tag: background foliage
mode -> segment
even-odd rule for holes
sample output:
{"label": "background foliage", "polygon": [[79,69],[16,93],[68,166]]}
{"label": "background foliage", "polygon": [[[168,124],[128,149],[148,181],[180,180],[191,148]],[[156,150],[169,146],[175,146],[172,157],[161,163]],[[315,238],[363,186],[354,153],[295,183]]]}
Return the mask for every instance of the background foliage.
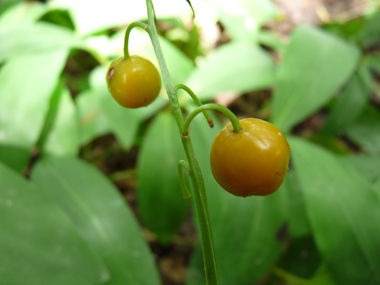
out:
{"label": "background foliage", "polygon": [[[2,0],[0,7],[0,284],[204,284],[202,253],[196,230],[196,214],[191,200],[182,199],[177,172],[177,161],[184,158],[179,136],[164,90],[153,104],[143,109],[131,110],[122,108],[109,96],[105,81],[105,71],[110,60],[122,55],[124,30],[130,22],[146,19],[145,1],[52,0],[47,2]],[[193,0],[196,16],[194,21],[186,1],[159,0],[155,2],[161,44],[173,82],[187,84],[205,103],[211,101],[226,105],[240,117],[259,117],[272,122],[287,135],[292,151],[290,170],[280,190],[269,197],[237,198],[222,190],[211,174],[209,156],[212,141],[227,121],[215,113],[215,127],[211,130],[204,118],[198,116],[191,125],[190,132],[204,177],[209,204],[220,284],[380,284],[380,274],[380,120],[380,5],[378,1],[364,1],[359,10],[351,9],[336,15],[328,14],[328,4],[315,8],[321,20],[318,25],[294,24],[284,31],[281,24],[289,22],[281,11],[281,1],[274,3],[268,0],[247,1]],[[146,57],[157,64],[148,36],[135,28],[130,37],[130,53]],[[185,114],[195,107],[185,93],[180,93],[180,102]],[[55,105],[57,114],[49,134],[40,133],[54,111]],[[44,149],[37,148],[46,139]]]}

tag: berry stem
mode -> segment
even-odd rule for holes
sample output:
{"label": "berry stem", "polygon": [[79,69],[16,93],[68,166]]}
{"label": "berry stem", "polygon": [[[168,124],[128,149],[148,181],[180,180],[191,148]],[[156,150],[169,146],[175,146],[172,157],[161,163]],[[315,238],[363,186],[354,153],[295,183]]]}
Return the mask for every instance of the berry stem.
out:
{"label": "berry stem", "polygon": [[205,111],[206,110],[216,110],[221,112],[226,115],[231,122],[231,123],[233,127],[233,131],[237,133],[241,131],[242,127],[239,121],[232,111],[231,111],[227,108],[223,106],[218,104],[210,103],[211,104],[206,104],[199,107],[192,111],[186,119],[183,127],[182,136],[184,136],[188,135],[188,131],[191,121],[200,113]]}
{"label": "berry stem", "polygon": [[[175,86],[175,88],[178,92],[179,89],[181,89],[185,91],[190,95],[193,100],[198,106],[202,106],[202,104],[201,102],[194,92],[187,86],[183,84],[179,84]],[[210,115],[207,111],[203,111],[203,113],[207,121],[212,128],[214,125],[213,119],[212,119]]]}
{"label": "berry stem", "polygon": [[129,44],[129,37],[130,33],[134,27],[139,27],[147,31],[147,30],[149,26],[146,24],[142,22],[134,22],[130,24],[126,30],[124,38],[124,59],[128,59],[130,56],[128,48]]}
{"label": "berry stem", "polygon": [[[196,159],[190,136],[182,136],[182,142],[187,158],[190,169],[190,178],[192,183],[195,202],[198,215],[203,252],[206,281],[210,285],[217,285],[218,283],[213,241],[205,188],[202,174],[198,163]],[[181,135],[184,123],[182,111],[179,105],[175,87],[171,79],[164,57],[159,41],[155,24],[155,16],[153,8],[152,0],[146,0],[147,7],[148,21],[149,26],[146,30],[148,31],[157,59],[159,63],[164,83],[169,99],[179,130]]]}

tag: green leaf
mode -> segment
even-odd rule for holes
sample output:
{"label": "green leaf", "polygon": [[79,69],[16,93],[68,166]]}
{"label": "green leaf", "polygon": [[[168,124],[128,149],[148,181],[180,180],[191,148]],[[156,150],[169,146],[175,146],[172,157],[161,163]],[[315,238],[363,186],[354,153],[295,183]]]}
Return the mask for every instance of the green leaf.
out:
{"label": "green leaf", "polygon": [[290,142],[295,168],[304,192],[307,213],[313,232],[313,236],[326,264],[334,279],[340,284],[376,284],[380,282],[380,245],[378,241],[380,234],[380,228],[375,221],[380,220],[380,200],[369,182],[348,165],[343,163],[331,153],[304,140],[292,138]]}
{"label": "green leaf", "polygon": [[375,183],[378,178],[380,178],[380,167],[379,169],[380,161],[380,157],[378,154],[377,156],[361,154],[357,154],[353,155],[349,155],[340,157],[342,161],[342,162],[347,163],[353,166],[356,170],[357,171],[371,183]]}
{"label": "green leaf", "polygon": [[380,122],[380,113],[377,108],[370,105],[368,105],[363,111],[357,120],[350,126],[346,130],[348,137],[363,148],[363,150],[369,153],[374,154],[380,154],[380,134],[379,130]]}
{"label": "green leaf", "polygon": [[380,73],[380,55],[374,55],[372,56],[368,56],[368,57],[364,59],[364,64],[378,73]]}
{"label": "green leaf", "polygon": [[225,0],[227,1],[211,1],[213,5],[213,9],[217,9],[220,20],[234,41],[250,42],[252,43],[256,42],[258,33],[261,25],[273,18],[276,14],[276,7],[271,1],[265,0],[259,0],[253,1],[245,0],[231,1]]}
{"label": "green leaf", "polygon": [[326,33],[316,28],[305,26],[300,26],[295,29],[292,35],[290,43],[287,48],[282,62],[278,70],[274,97],[272,101],[273,107],[273,116],[272,120],[277,127],[286,132],[295,125],[309,116],[316,111],[327,102],[349,77],[354,70],[360,55],[358,49],[333,36]]}
{"label": "green leaf", "polygon": [[370,86],[366,85],[365,78],[371,77],[370,71],[363,67],[357,72],[333,104],[328,117],[321,132],[332,135],[338,134],[344,131],[346,127],[354,122],[368,103],[370,95]]}
{"label": "green leaf", "polygon": [[63,49],[57,49],[53,51],[50,50],[43,53],[38,53],[31,55],[19,55],[7,61],[1,69],[0,72],[0,142],[6,144],[11,144],[30,149],[37,139],[46,113],[50,96],[54,90],[58,81],[59,76],[66,62],[67,54],[67,50]]}
{"label": "green leaf", "polygon": [[158,115],[149,127],[144,139],[140,152],[138,160],[138,197],[142,218],[147,227],[156,234],[159,240],[163,242],[169,242],[171,238],[182,224],[188,212],[189,201],[183,198],[177,170],[177,165],[178,161],[186,158],[181,144],[179,131],[172,113],[164,112]]}
{"label": "green leaf", "polygon": [[[146,1],[141,1],[132,2],[128,1],[110,0],[106,2],[102,1],[84,0],[80,1],[62,0],[52,0],[50,3],[52,7],[67,9],[69,10],[79,34],[87,34],[115,27],[125,26],[126,24],[143,19],[147,18]],[[158,18],[166,18],[170,16],[175,16],[177,17],[182,14],[188,15],[192,13],[185,1],[162,0],[159,3],[155,3],[155,10]],[[89,7],[91,7],[91,13],[89,13]]]}
{"label": "green leaf", "polygon": [[292,239],[288,247],[287,247],[278,264],[278,266],[284,269],[288,272],[298,277],[307,279],[311,278],[318,269],[321,262],[321,257],[312,236],[309,235],[301,238]]}
{"label": "green leaf", "polygon": [[186,84],[194,91],[201,100],[206,100],[217,96],[219,93],[232,91],[241,93],[270,86],[273,82],[275,65],[270,56],[257,46],[241,43],[230,43],[222,46],[214,53],[205,59],[203,63],[197,68],[193,72],[188,79]]}
{"label": "green leaf", "polygon": [[56,204],[34,185],[0,163],[0,222],[2,230],[0,237],[0,245],[1,251],[0,260],[1,284],[55,284],[59,285],[76,284],[97,284],[108,279],[108,272],[98,256],[80,236],[71,221]]}
{"label": "green leaf", "polygon": [[[31,24],[38,20],[47,10],[47,6],[39,2],[30,2],[26,3],[19,3],[13,6],[8,9],[1,15],[0,20],[0,32],[7,30],[11,27],[19,25],[24,25]],[[4,2],[4,0],[1,1]],[[0,6],[1,8],[1,3]]]}
{"label": "green leaf", "polygon": [[154,264],[153,259],[145,242],[135,218],[122,197],[109,181],[93,168],[82,161],[72,158],[47,157],[38,162],[32,173],[32,180],[69,216],[80,234],[102,258],[110,273],[112,279],[105,284],[159,284],[159,279]]}
{"label": "green leaf", "polygon": [[54,126],[49,136],[45,147],[47,152],[54,154],[61,155],[77,156],[78,150],[80,143],[80,135],[78,123],[78,115],[75,106],[68,89],[64,88],[60,91],[62,92],[56,119],[55,118]]}
{"label": "green leaf", "polygon": [[30,152],[29,150],[24,148],[11,145],[6,145],[0,144],[0,161],[5,165],[10,168],[19,173],[21,173],[27,165],[30,157]]}
{"label": "green leaf", "polygon": [[92,90],[86,90],[78,95],[75,101],[78,108],[79,117],[80,135],[80,140],[82,145],[85,144],[98,137],[111,132],[110,124],[103,112],[102,112],[96,92]]}
{"label": "green leaf", "polygon": [[[0,30],[0,42],[2,43],[0,46],[0,62],[1,62],[8,58],[13,57],[19,58],[21,55],[40,53],[50,53],[69,49],[74,47],[83,48],[84,46],[83,42],[71,31],[67,29],[59,27],[55,25],[43,23],[36,23],[32,25],[24,25],[12,27],[6,30]],[[43,70],[48,60],[41,59],[39,69]],[[20,67],[19,69],[24,69],[26,72],[31,70],[35,71],[37,69],[24,68]],[[28,66],[26,62],[22,67]]]}
{"label": "green leaf", "polygon": [[[198,116],[191,124],[190,132],[194,145],[194,149],[204,177],[214,241],[214,245],[218,270],[218,278],[221,284],[229,284],[240,285],[251,284],[262,278],[275,263],[280,255],[282,246],[281,238],[276,235],[285,221],[284,209],[282,203],[285,193],[281,188],[277,193],[267,197],[251,197],[246,199],[234,196],[222,189],[215,180],[211,172],[210,163],[210,152],[212,143],[216,135],[221,130],[221,126],[216,120],[214,129],[210,129],[208,124],[202,116]],[[201,248],[198,246],[191,262],[188,284],[205,284]]]}
{"label": "green leaf", "polygon": [[380,12],[378,11],[376,12],[366,16],[365,23],[360,31],[357,36],[358,41],[363,45],[366,46],[373,44],[375,44],[380,38],[379,33],[380,35]]}
{"label": "green leaf", "polygon": [[288,231],[290,236],[296,238],[305,236],[310,234],[310,227],[308,218],[307,218],[304,200],[304,195],[303,190],[296,175],[292,169],[290,169],[287,174],[284,181],[282,188],[285,193],[285,198],[283,202],[285,205],[288,216],[288,220],[289,226]]}

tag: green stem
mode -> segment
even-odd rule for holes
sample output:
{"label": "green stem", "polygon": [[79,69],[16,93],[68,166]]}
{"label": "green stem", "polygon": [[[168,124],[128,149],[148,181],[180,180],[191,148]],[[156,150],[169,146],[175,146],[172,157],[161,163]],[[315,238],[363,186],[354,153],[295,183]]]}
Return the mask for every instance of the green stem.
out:
{"label": "green stem", "polygon": [[124,59],[128,59],[130,56],[128,48],[129,46],[129,35],[133,28],[138,27],[139,27],[147,31],[147,30],[149,26],[146,24],[142,22],[134,22],[130,24],[126,30],[124,38]]}
{"label": "green stem", "polygon": [[[187,86],[183,84],[179,84],[175,86],[176,91],[177,90],[182,89],[188,93],[196,104],[199,106],[202,106],[202,104],[201,102],[194,92]],[[207,111],[203,111],[203,113],[206,119],[210,126],[211,127],[215,126],[213,120],[210,115]]]}
{"label": "green stem", "polygon": [[188,130],[191,122],[195,117],[197,115],[201,112],[204,112],[205,110],[209,110],[211,109],[219,111],[226,115],[231,122],[233,127],[234,132],[240,132],[242,129],[241,125],[239,121],[232,111],[231,111],[227,108],[221,105],[212,103],[210,104],[202,105],[189,114],[189,115],[186,120],[183,127],[182,135],[185,136],[188,134]]}
{"label": "green stem", "polygon": [[[204,264],[207,284],[212,285],[217,285],[218,283],[213,241],[205,189],[202,174],[198,163],[196,159],[191,141],[190,136],[182,137],[182,142],[190,168],[190,174],[198,216],[200,223],[200,228],[204,260]],[[158,61],[160,66],[161,72],[173,112],[175,118],[181,135],[184,123],[182,111],[179,105],[176,90],[170,76],[163,54],[159,41],[154,21],[155,17],[153,7],[152,0],[146,0],[149,27],[147,29]]]}

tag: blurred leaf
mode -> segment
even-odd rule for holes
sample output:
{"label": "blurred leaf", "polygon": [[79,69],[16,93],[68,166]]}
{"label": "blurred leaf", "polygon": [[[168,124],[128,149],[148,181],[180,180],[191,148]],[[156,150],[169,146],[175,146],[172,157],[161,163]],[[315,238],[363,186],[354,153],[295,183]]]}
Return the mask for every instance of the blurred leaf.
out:
{"label": "blurred leaf", "polygon": [[277,81],[273,101],[273,116],[272,120],[277,127],[286,132],[295,125],[309,116],[327,102],[349,77],[353,71],[358,61],[360,53],[356,48],[318,29],[306,26],[300,26],[293,32],[291,40],[284,55],[284,59],[279,68],[277,76]]}
{"label": "blurred leaf", "polygon": [[189,201],[183,198],[177,170],[177,164],[180,159],[185,159],[185,154],[182,147],[178,128],[172,114],[168,112],[161,112],[154,120],[149,127],[144,139],[140,152],[138,160],[138,199],[142,218],[147,227],[156,234],[158,239],[163,242],[169,242],[172,236],[176,232],[183,222],[188,212]]}
{"label": "blurred leaf", "polygon": [[78,150],[80,143],[80,135],[78,121],[78,115],[75,106],[68,89],[65,88],[60,91],[62,92],[58,110],[54,124],[47,141],[45,147],[47,152],[59,155],[64,155],[77,156]]}
{"label": "blurred leaf", "polygon": [[362,66],[354,76],[333,104],[328,117],[321,132],[324,134],[334,135],[343,132],[345,128],[354,122],[368,103],[370,95],[370,87],[365,82],[365,78],[371,78],[370,70]]}
{"label": "blurred leaf", "polygon": [[[82,41],[71,31],[67,29],[59,27],[55,25],[44,23],[36,23],[32,25],[12,27],[6,30],[0,31],[0,42],[2,43],[0,46],[0,62],[1,62],[10,57],[17,57],[24,56],[25,54],[46,53],[59,52],[57,51],[67,50],[74,47],[83,48],[85,47]],[[45,66],[46,60],[40,60],[40,69]]]}
{"label": "blurred leaf", "polygon": [[372,69],[378,73],[380,74],[380,55],[372,55],[374,56],[369,56],[366,58],[364,60],[365,65],[366,65],[371,69]]}
{"label": "blurred leaf", "polygon": [[201,100],[206,100],[215,97],[220,93],[230,91],[241,92],[241,93],[270,86],[273,82],[275,65],[269,55],[257,46],[241,43],[230,43],[224,45],[216,50],[216,52],[207,57],[203,63],[197,68],[193,72],[187,80],[187,85],[198,95]]}
{"label": "blurred leaf", "polygon": [[271,32],[267,31],[263,30],[265,31],[260,31],[258,35],[258,42],[263,45],[271,48],[281,53],[284,53],[285,50],[287,45],[281,41],[281,40],[278,36]]}
{"label": "blurred leaf", "polygon": [[111,132],[110,124],[108,120],[102,111],[99,105],[99,101],[96,92],[92,90],[88,90],[81,93],[77,96],[75,101],[78,108],[79,117],[80,135],[80,140],[82,145],[87,143],[95,138]]}
{"label": "blurred leaf", "polygon": [[[84,0],[80,1],[64,0],[52,0],[50,3],[51,7],[67,9],[70,11],[78,33],[81,34],[88,34],[118,26],[124,26],[129,23],[147,18],[146,1],[128,1],[110,0],[106,1],[96,0]],[[191,10],[185,1],[162,0],[154,4],[155,11],[157,15],[157,19],[164,18],[171,16],[180,16],[180,14],[191,15]],[[91,7],[91,13],[89,13],[89,7]]]}
{"label": "blurred leaf", "polygon": [[159,284],[158,275],[154,266],[153,259],[145,242],[135,218],[122,197],[109,181],[89,165],[79,160],[72,158],[47,157],[39,161],[32,173],[32,181],[39,185],[42,191],[59,205],[62,210],[70,217],[80,234],[101,257],[108,268],[112,279],[105,284]]}
{"label": "blurred leaf", "polygon": [[362,28],[358,34],[358,40],[361,44],[365,46],[373,44],[380,39],[380,11],[376,12],[366,16],[365,22]]}
{"label": "blurred leaf", "polygon": [[374,221],[380,220],[380,199],[367,181],[353,169],[346,164],[341,163],[333,154],[301,139],[291,138],[290,143],[296,171],[304,191],[307,212],[311,225],[316,243],[334,279],[340,284],[376,284],[380,282],[380,245],[378,241],[380,234],[380,228]]}
{"label": "blurred leaf", "polygon": [[[21,2],[11,7],[4,12],[0,17],[0,33],[7,30],[11,27],[19,25],[25,25],[33,23],[47,11],[47,6],[43,4],[38,2],[34,2],[22,3]],[[1,0],[2,3],[5,0]]]}
{"label": "blurred leaf", "polygon": [[1,277],[0,284],[4,285],[13,284],[55,284],[59,285],[76,284],[97,284],[108,279],[108,272],[100,259],[80,236],[70,220],[43,192],[25,179],[0,163],[0,221],[2,232],[0,236],[0,265]]}
{"label": "blurred leaf", "polygon": [[127,150],[131,148],[134,142],[135,136],[136,136],[139,124],[145,119],[158,111],[167,101],[160,96],[151,104],[149,106],[136,109],[128,109],[123,107],[116,102],[111,95],[108,90],[105,77],[107,71],[107,67],[96,67],[93,71],[90,77],[90,81],[91,89],[97,97],[92,99],[97,101],[101,109],[108,121],[112,130],[113,130],[123,147]]}
{"label": "blurred leaf", "polygon": [[26,166],[27,166],[30,156],[30,150],[24,148],[11,145],[6,145],[0,144],[0,162],[1,162],[8,167],[13,170],[19,173],[21,173]]}
{"label": "blurred leaf", "polygon": [[307,236],[291,240],[290,244],[281,258],[277,266],[279,266],[295,276],[307,279],[311,278],[318,269],[321,262],[321,257],[316,246],[312,236]]}
{"label": "blurred leaf", "polygon": [[380,122],[380,113],[377,108],[370,105],[368,105],[363,111],[357,120],[350,126],[346,130],[348,137],[353,141],[362,147],[364,151],[373,154],[380,154],[380,134],[379,130]]}
{"label": "blurred leaf", "polygon": [[380,176],[380,157],[378,154],[377,156],[361,154],[354,154],[356,155],[351,155],[341,156],[340,158],[343,163],[347,163],[354,167],[358,173],[359,173],[364,177],[371,183],[375,183],[375,182]]}
{"label": "blurred leaf", "polygon": [[[252,284],[264,276],[277,260],[281,252],[282,244],[282,235],[277,235],[285,221],[284,209],[282,203],[285,194],[284,189],[280,189],[277,193],[268,197],[250,197],[245,199],[231,195],[219,186],[212,175],[210,165],[210,153],[212,142],[221,128],[216,120],[214,129],[210,129],[204,118],[198,116],[192,123],[190,130],[194,145],[194,149],[203,173],[207,196],[213,234],[218,274],[220,284],[229,284],[240,285]],[[204,269],[201,250],[198,246],[191,262],[188,284],[205,284],[204,275]]]}
{"label": "blurred leaf", "polygon": [[56,86],[60,74],[66,61],[67,50],[57,49],[31,55],[20,55],[7,61],[0,71],[0,142],[7,144],[12,144],[30,149],[36,141],[38,137],[47,108],[50,95]]}
{"label": "blurred leaf", "polygon": [[291,168],[288,172],[286,176],[282,187],[284,192],[286,193],[285,198],[283,202],[285,205],[288,215],[289,228],[288,229],[289,235],[292,237],[302,237],[308,235],[311,231],[308,218],[306,214],[303,189],[300,184],[295,172]]}
{"label": "blurred leaf", "polygon": [[233,40],[238,41],[255,43],[257,39],[257,35],[261,25],[262,25],[271,19],[276,15],[276,7],[271,1],[265,0],[255,0],[257,1],[243,0],[232,1],[226,0],[209,0],[212,4],[217,9],[220,20],[230,34]]}

